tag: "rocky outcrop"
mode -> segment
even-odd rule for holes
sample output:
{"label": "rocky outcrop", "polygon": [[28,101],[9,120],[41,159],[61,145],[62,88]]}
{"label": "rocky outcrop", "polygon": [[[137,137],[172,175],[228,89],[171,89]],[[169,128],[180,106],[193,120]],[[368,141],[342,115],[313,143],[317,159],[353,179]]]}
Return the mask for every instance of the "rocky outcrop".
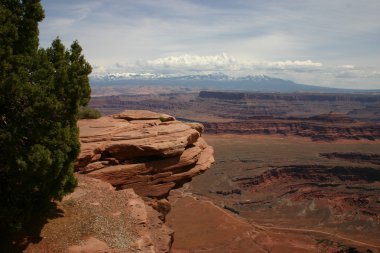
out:
{"label": "rocky outcrop", "polygon": [[[355,122],[349,123],[346,118],[336,117],[334,119],[330,118],[314,117],[316,118],[301,120],[294,120],[268,119],[225,122],[204,123],[207,133],[218,134],[269,134],[292,135],[304,137],[309,137],[313,140],[317,140],[332,141],[342,139],[348,139],[357,140],[361,139],[372,140],[380,139],[380,124],[376,123],[357,123]],[[344,122],[335,122],[338,120],[344,120]]]}
{"label": "rocky outcrop", "polygon": [[356,102],[363,102],[367,103],[372,102],[380,102],[380,94],[365,94],[343,93],[270,93],[248,92],[238,92],[204,91],[199,92],[199,98],[227,99],[230,100],[241,100],[245,99],[258,100],[274,100],[297,101],[333,101]]}
{"label": "rocky outcrop", "polygon": [[377,165],[380,165],[380,154],[367,153],[355,152],[333,152],[331,153],[320,153],[321,156],[330,159],[340,159],[352,162],[361,163],[369,163]]}
{"label": "rocky outcrop", "polygon": [[34,244],[30,244],[25,251],[29,253],[38,252],[58,252],[81,253],[106,252],[132,253],[136,252],[149,253],[166,253],[170,252],[173,239],[173,231],[164,223],[165,217],[169,212],[171,207],[166,197],[171,189],[189,181],[194,176],[206,170],[213,162],[213,150],[201,137],[203,126],[195,123],[186,124],[178,121],[172,116],[148,111],[125,111],[116,115],[104,117],[94,120],[81,120],[77,123],[80,129],[81,152],[76,161],[78,185],[75,191],[56,204],[57,217],[48,221],[41,230],[41,242]]}
{"label": "rocky outcrop", "polygon": [[188,181],[193,177],[209,168],[213,161],[213,150],[201,137],[203,126],[196,123],[183,123],[168,115],[144,111],[134,111],[128,110],[119,114],[94,120],[81,120],[78,124],[80,128],[81,151],[76,166],[78,171],[88,176],[108,182],[118,189],[133,188],[137,194],[146,197],[161,198],[166,196],[171,189]]}

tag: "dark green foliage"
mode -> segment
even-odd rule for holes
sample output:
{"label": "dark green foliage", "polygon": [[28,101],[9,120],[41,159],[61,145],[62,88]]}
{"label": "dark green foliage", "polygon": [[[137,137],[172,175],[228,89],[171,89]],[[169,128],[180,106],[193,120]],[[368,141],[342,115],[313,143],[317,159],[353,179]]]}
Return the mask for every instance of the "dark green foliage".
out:
{"label": "dark green foliage", "polygon": [[84,108],[81,108],[78,115],[78,119],[96,119],[101,117],[101,113],[97,110],[93,108],[86,107],[82,107]]}
{"label": "dark green foliage", "polygon": [[164,122],[168,121],[168,118],[163,117],[159,117],[159,118],[161,122]]}
{"label": "dark green foliage", "polygon": [[72,44],[70,49],[66,49],[59,39],[54,40],[50,49],[38,49],[38,24],[45,16],[39,0],[0,0],[0,225],[17,229],[30,219],[32,214],[45,206],[53,199],[60,199],[66,194],[74,189],[76,181],[73,175],[73,162],[79,153],[80,147],[76,122],[78,116],[79,108],[87,104],[90,97],[90,89],[88,76],[91,72],[91,67],[83,57],[81,48],[77,41]]}

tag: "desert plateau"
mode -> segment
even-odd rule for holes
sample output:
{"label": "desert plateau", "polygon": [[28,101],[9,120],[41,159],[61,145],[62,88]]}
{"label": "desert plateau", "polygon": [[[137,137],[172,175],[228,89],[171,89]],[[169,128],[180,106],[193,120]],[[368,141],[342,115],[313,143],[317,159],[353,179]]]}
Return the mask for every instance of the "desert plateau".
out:
{"label": "desert plateau", "polygon": [[375,110],[362,110],[378,106],[380,99],[378,94],[346,94],[268,93],[205,91],[197,93],[175,93],[117,95],[93,98],[91,104],[104,113],[117,111],[124,108],[165,110],[177,118],[189,122],[201,122],[205,128],[204,139],[215,149],[215,164],[203,174],[198,176],[181,188],[170,192],[169,201],[172,207],[165,222],[174,230],[173,252],[379,252],[380,224],[380,169],[379,165],[380,135],[380,123]]}

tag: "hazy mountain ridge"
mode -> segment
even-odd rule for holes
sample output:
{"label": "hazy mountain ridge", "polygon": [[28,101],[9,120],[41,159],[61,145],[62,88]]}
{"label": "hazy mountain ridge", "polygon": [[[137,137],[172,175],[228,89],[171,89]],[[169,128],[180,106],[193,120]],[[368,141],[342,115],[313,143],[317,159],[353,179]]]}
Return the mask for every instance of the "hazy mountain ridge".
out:
{"label": "hazy mountain ridge", "polygon": [[268,92],[353,92],[380,92],[380,90],[370,90],[348,89],[335,88],[309,85],[301,84],[288,80],[266,76],[267,75],[252,75],[241,77],[234,77],[221,73],[217,73],[201,75],[174,75],[143,73],[109,73],[111,74],[97,75],[93,75],[91,78],[91,84],[94,86],[130,85],[144,85],[161,86],[182,87],[197,88],[211,90],[219,89],[220,90],[234,90]]}

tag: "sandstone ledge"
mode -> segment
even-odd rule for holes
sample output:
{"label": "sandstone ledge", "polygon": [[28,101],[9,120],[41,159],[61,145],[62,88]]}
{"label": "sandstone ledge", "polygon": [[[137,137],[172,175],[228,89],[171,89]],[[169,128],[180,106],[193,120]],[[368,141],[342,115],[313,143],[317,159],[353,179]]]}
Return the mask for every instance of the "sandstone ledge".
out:
{"label": "sandstone ledge", "polygon": [[139,196],[131,189],[117,191],[108,183],[82,175],[77,175],[78,185],[74,192],[65,197],[62,201],[57,203],[57,208],[63,215],[54,219],[49,220],[42,229],[41,234],[42,240],[37,244],[30,244],[24,252],[29,253],[47,252],[84,253],[106,252],[113,253],[150,253],[155,252],[166,253],[170,252],[173,231],[165,225],[159,217],[161,214],[145,203],[143,199]]}
{"label": "sandstone ledge", "polygon": [[77,123],[80,129],[81,151],[76,166],[78,171],[92,177],[108,182],[118,189],[133,188],[137,194],[146,197],[161,198],[167,196],[171,189],[188,181],[193,177],[209,168],[214,161],[212,147],[208,146],[201,136],[203,129],[203,125],[194,123],[189,124],[177,121],[172,116],[148,111],[127,110],[119,114],[105,117],[94,120],[81,120]]}

